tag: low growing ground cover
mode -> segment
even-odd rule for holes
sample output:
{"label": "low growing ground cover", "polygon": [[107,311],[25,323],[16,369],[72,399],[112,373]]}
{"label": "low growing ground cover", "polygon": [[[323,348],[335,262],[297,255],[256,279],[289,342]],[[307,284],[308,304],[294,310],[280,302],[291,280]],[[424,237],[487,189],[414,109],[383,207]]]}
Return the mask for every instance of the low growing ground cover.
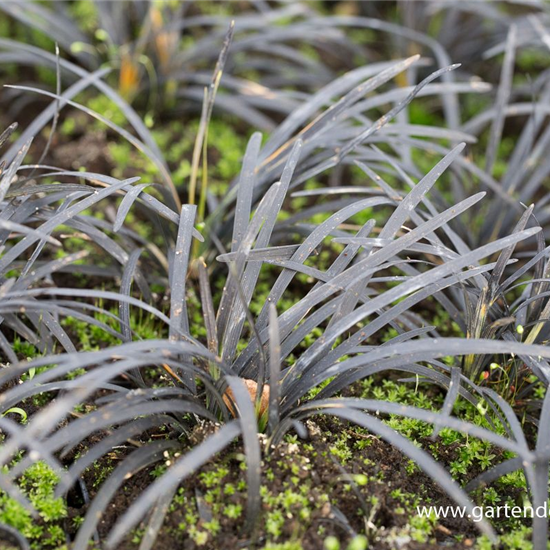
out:
{"label": "low growing ground cover", "polygon": [[[547,548],[548,517],[498,516],[494,510],[548,506],[549,333],[548,192],[548,13],[544,4],[501,3],[442,6],[435,2],[263,3],[265,2],[4,2],[0,27],[1,120],[0,232],[0,547],[67,550],[180,548],[318,549]],[[423,513],[429,505],[463,511],[470,518]]]}

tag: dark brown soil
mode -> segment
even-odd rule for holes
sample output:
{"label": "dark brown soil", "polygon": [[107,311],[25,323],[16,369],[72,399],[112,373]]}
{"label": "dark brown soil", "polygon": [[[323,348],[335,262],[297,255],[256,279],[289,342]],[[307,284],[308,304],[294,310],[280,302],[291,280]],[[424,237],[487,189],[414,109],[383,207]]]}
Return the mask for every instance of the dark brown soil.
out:
{"label": "dark brown soil", "polygon": [[[311,469],[297,472],[301,483],[310,483],[309,497],[313,511],[307,523],[298,519],[299,509],[291,509],[291,515],[285,523],[280,541],[290,540],[298,535],[304,550],[317,550],[323,547],[323,539],[331,534],[342,540],[349,539],[351,533],[365,533],[366,512],[380,534],[404,527],[415,513],[414,509],[399,513],[404,504],[392,495],[395,490],[420,496],[422,503],[444,506],[454,504],[429,477],[417,471],[412,475],[407,471],[408,459],[395,448],[376,437],[357,433],[352,425],[348,426],[331,419],[322,419],[309,440],[313,450],[302,445],[295,446],[284,443],[264,459],[262,484],[273,494],[279,494],[293,486],[291,465],[307,459]],[[238,521],[219,514],[221,529],[218,535],[199,547],[179,526],[189,511],[201,517],[201,510],[175,506],[168,514],[156,545],[164,550],[261,548],[268,540],[264,522],[269,509],[265,504],[252,538],[244,529],[244,513]],[[435,531],[437,544],[410,542],[404,548],[417,550],[426,550],[443,545],[448,548],[470,548],[478,534],[474,525],[466,519],[453,518],[441,520]],[[153,480],[150,469],[145,469],[130,478],[110,504],[98,527],[99,540],[103,540],[118,518],[142,493]],[[347,474],[366,474],[369,480],[367,484],[350,490],[350,485],[342,480],[343,469],[327,450],[331,443],[331,434],[339,434],[345,429],[352,439],[370,439],[370,444],[347,461],[344,468]],[[239,458],[242,449],[239,444],[235,444],[181,485],[189,495],[201,495],[205,490],[199,473],[214,471],[222,464],[230,471],[223,479],[223,484],[238,484],[244,477]],[[246,510],[246,492],[238,492],[223,499],[225,504],[239,504]],[[388,550],[393,547],[378,538],[374,532],[369,541],[369,548]],[[73,498],[70,516],[84,515],[86,507]],[[93,483],[96,473],[88,472],[84,478],[92,499],[94,495]],[[118,550],[136,550],[138,545],[127,539]],[[450,446],[445,461],[457,458]],[[331,500],[323,505],[316,505],[325,494]],[[456,542],[455,535],[464,536],[462,543]],[[317,532],[321,525],[325,528],[322,537]],[[206,522],[205,518],[198,521],[197,529]],[[372,497],[376,497],[377,503],[373,509]],[[266,471],[274,473],[267,478]],[[125,455],[121,453],[116,461]],[[365,459],[372,461],[365,465]]]}

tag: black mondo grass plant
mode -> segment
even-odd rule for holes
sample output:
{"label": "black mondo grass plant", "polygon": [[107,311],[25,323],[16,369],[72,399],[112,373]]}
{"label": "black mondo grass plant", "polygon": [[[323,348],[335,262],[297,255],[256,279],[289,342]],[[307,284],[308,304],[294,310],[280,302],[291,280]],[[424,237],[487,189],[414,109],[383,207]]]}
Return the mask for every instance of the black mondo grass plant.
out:
{"label": "black mondo grass plant", "polygon": [[[442,67],[417,84],[373,97],[368,94],[423,60],[416,56],[347,73],[302,103],[263,142],[260,133],[251,136],[243,159],[241,174],[219,201],[207,196],[206,183],[193,174],[203,197],[180,207],[167,180],[159,186],[85,171],[68,171],[42,164],[23,165],[32,138],[72,100],[58,88],[48,109],[7,148],[0,178],[0,347],[5,364],[0,371],[1,490],[30,511],[33,507],[16,482],[38,460],[59,473],[56,496],[66,496],[89,466],[118,446],[127,445],[128,451],[91,500],[70,548],[85,550],[97,537],[98,524],[126,480],[138,471],[171,460],[169,465],[118,518],[102,545],[114,549],[138,527],[145,529],[139,548],[153,548],[178,486],[240,437],[246,462],[246,536],[253,540],[261,508],[262,462],[291,430],[305,437],[309,419],[323,414],[364,428],[399,449],[469,512],[475,504],[467,493],[508,473],[523,470],[533,508],[548,502],[550,399],[533,390],[548,383],[548,252],[539,223],[546,210],[521,203],[465,157],[463,139],[472,142],[472,136],[457,129],[415,128],[399,119],[415,96],[479,89],[479,85],[436,82],[458,67]],[[434,426],[433,438],[446,427],[486,441],[514,455],[461,487],[440,463],[382,420],[391,416],[416,419]],[[446,397],[438,413],[385,400],[345,397],[355,382],[387,372],[400,372],[409,382],[442,388]],[[223,50],[204,102],[195,163],[197,168],[227,49]],[[534,129],[541,122],[535,112],[531,129],[524,132],[515,167],[540,154],[545,138]],[[468,214],[477,209],[495,214],[494,233],[477,242],[469,237]],[[351,188],[338,180],[308,188],[306,183],[343,167],[364,173],[365,186]],[[435,302],[457,323],[463,337],[442,335],[422,305]],[[73,328],[76,321],[108,335],[108,344],[83,352]],[[423,175],[406,160],[412,148],[437,150],[442,159]],[[475,406],[486,420],[482,426],[453,416],[454,403],[461,398]],[[534,445],[510,402],[530,401],[529,419],[538,431]],[[547,519],[534,517],[533,544],[537,550],[547,547]],[[489,152],[498,147],[503,118],[502,109],[491,116]],[[477,176],[495,198],[466,193],[461,181]],[[114,128],[162,166],[161,158],[146,141]],[[14,349],[23,340],[38,349],[38,357],[22,361]],[[135,323],[136,315],[155,319],[155,335],[146,337]],[[19,423],[26,399],[41,396],[44,404]],[[189,448],[183,442],[198,424],[206,429],[205,439]],[[285,216],[289,196],[304,198],[307,208]],[[447,176],[453,184],[452,200],[434,187]],[[491,540],[497,537],[489,520],[477,525]],[[78,285],[79,276],[102,281],[93,287]],[[100,82],[101,72],[81,76],[83,83]],[[368,115],[389,103],[394,105],[379,117]],[[13,125],[0,138],[4,145],[16,129]],[[262,290],[266,271],[272,275],[267,293]],[[165,301],[158,300],[158,286],[168,288]],[[379,336],[390,329],[396,334],[384,342]],[[137,230],[146,225],[154,228],[155,236]],[[528,198],[538,198],[535,183]],[[53,56],[60,71],[65,62]]]}
{"label": "black mondo grass plant", "polygon": [[[217,107],[237,116],[254,127],[269,131],[275,129],[277,119],[289,115],[307,97],[340,76],[333,64],[343,64],[348,69],[364,64],[370,51],[348,37],[348,30],[357,28],[367,32],[377,30],[393,38],[404,37],[419,44],[415,51],[428,53],[442,67],[451,64],[447,52],[423,33],[411,31],[403,26],[365,17],[343,17],[323,15],[307,3],[267,2],[228,3],[215,15],[201,2],[123,0],[116,2],[58,2],[52,5],[29,0],[23,2],[7,0],[0,7],[14,30],[21,24],[23,30],[36,36],[36,42],[47,47],[30,46],[15,30],[0,41],[0,56],[19,67],[55,67],[55,61],[49,53],[55,42],[61,50],[63,85],[71,87],[84,76],[103,71],[104,82],[81,82],[80,88],[96,87],[117,104],[134,105],[142,112],[157,114],[192,108],[202,103],[204,87],[210,79],[211,66],[217,58],[230,17],[236,21],[236,32],[228,71],[223,80],[224,93],[218,97]],[[444,99],[448,118],[453,118],[452,107],[457,101],[451,90]],[[26,106],[31,99],[15,95],[14,109]],[[452,75],[445,75],[445,82],[452,83]],[[398,55],[411,55],[406,49]],[[349,64],[354,57],[358,62]]]}
{"label": "black mondo grass plant", "polygon": [[[548,16],[546,4],[542,1],[462,2],[457,6],[435,0],[408,3],[377,1],[359,3],[355,10],[338,9],[338,3],[326,3],[331,7],[323,10],[321,2],[250,1],[225,3],[212,10],[206,2],[161,0],[121,0],[113,2],[79,0],[44,3],[36,0],[4,0],[0,5],[4,18],[0,43],[1,70],[34,68],[47,87],[53,87],[56,62],[51,53],[55,43],[59,47],[62,64],[61,77],[69,99],[88,88],[94,88],[123,110],[142,138],[147,134],[146,125],[132,115],[134,108],[145,118],[157,118],[200,108],[203,100],[203,89],[208,83],[230,20],[235,19],[236,28],[231,57],[216,107],[263,131],[273,131],[280,119],[288,116],[308,97],[340,76],[340,66],[346,70],[392,57],[405,57],[416,53],[430,57],[438,69],[451,64],[451,60],[460,60],[469,76],[475,75],[480,58],[496,58],[505,51],[508,32],[513,28],[517,31],[518,47],[545,51],[548,43]],[[456,89],[447,87],[441,97],[446,124],[455,131],[460,125],[458,93],[462,93],[460,86]],[[23,110],[35,99],[12,90],[12,111]],[[446,84],[464,84],[449,73],[441,77]],[[392,49],[380,55],[378,49],[381,41]],[[399,85],[408,85],[409,75],[402,73]],[[86,79],[99,73],[102,77]]]}

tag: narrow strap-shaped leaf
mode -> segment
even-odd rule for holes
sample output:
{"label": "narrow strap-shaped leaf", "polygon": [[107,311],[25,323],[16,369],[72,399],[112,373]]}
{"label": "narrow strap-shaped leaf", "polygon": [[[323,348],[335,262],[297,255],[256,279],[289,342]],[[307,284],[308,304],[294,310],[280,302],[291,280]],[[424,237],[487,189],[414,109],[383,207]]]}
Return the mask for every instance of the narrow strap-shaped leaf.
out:
{"label": "narrow strap-shaped leaf", "polygon": [[[513,440],[508,439],[496,432],[473,423],[421,408],[383,400],[352,398],[330,398],[332,399],[313,400],[297,408],[292,416],[299,416],[310,411],[321,410],[325,407],[340,407],[344,409],[350,409],[382,414],[395,415],[413,419],[458,431],[466,435],[470,435],[489,442],[501,448],[519,454],[525,461],[532,462],[536,455],[527,447]],[[282,423],[277,436],[280,437],[284,430],[292,423],[290,418]]]}
{"label": "narrow strap-shaped leaf", "polygon": [[[477,389],[486,400],[487,397],[495,403],[504,414],[506,421],[511,429],[512,436],[521,444],[527,448],[528,448],[528,444],[522,425],[517,416],[508,404],[498,393],[491,389],[486,387],[479,387],[478,385]],[[472,388],[474,385],[472,381]]]}
{"label": "narrow strap-shaped leaf", "polygon": [[[353,310],[361,296],[366,285],[360,281],[349,286],[344,295],[336,311],[329,321],[328,327]],[[349,242],[339,258],[336,260],[328,271],[333,276],[342,272],[346,265],[349,265],[359,249],[361,245],[357,242]],[[354,238],[362,239],[368,237],[375,224],[375,220],[369,220],[357,233]],[[351,258],[347,257],[351,254]],[[343,259],[345,263],[341,263]]]}
{"label": "narrow strap-shaped leaf", "polygon": [[[492,273],[489,283],[492,292],[496,291],[507,264],[511,257],[515,248],[515,244],[501,251],[495,267]],[[511,234],[524,230],[534,209],[534,205],[531,205],[523,214],[513,230]]]}
{"label": "narrow strap-shaped leaf", "polygon": [[[332,299],[315,311],[300,324],[301,319],[313,308],[307,308],[309,294],[300,303],[300,311],[303,312],[302,317],[295,316],[291,321],[287,322],[283,328],[279,328],[282,341],[282,359],[286,358],[297,345],[317,326],[327,319],[338,308],[343,296],[338,296]],[[378,319],[374,319],[363,331],[349,337],[355,339],[353,345],[351,340],[346,341],[326,355],[326,361],[331,360],[333,354],[339,354],[344,345],[352,348],[360,343],[364,339],[360,336],[364,333],[366,338],[371,334],[375,332]],[[243,367],[251,361],[253,354],[257,352],[255,342],[251,342],[239,357],[236,363],[237,372],[242,372]],[[416,298],[421,299],[419,293],[404,300],[393,307],[398,308],[402,307],[404,312],[410,309],[409,301]],[[368,269],[366,275],[373,273],[379,269],[383,270],[404,263],[401,261],[384,264],[378,268]],[[353,258],[353,252],[350,252],[351,257],[345,255],[350,250],[347,246],[339,257],[348,264]],[[380,323],[390,323],[392,318],[397,318],[401,312],[396,309],[394,317],[386,317],[380,319]],[[490,264],[481,268],[476,268],[476,272],[488,271],[494,264]],[[452,281],[445,281],[444,285],[435,288],[443,288],[455,283],[454,277]],[[262,343],[267,342],[267,335],[265,330],[261,331]],[[428,286],[422,291],[426,296],[430,296],[430,290]],[[459,281],[461,277],[468,278],[470,274],[466,273],[458,276]],[[339,275],[340,271],[334,271],[333,276]],[[318,283],[311,292],[323,284]],[[346,267],[343,262],[337,269]],[[367,222],[368,227],[372,227],[371,223]],[[341,355],[347,353],[342,351]],[[365,301],[369,298],[365,296]],[[324,358],[321,362],[325,362]]]}
{"label": "narrow strap-shaped leaf", "polygon": [[48,9],[44,6],[30,2],[23,2],[16,4],[7,3],[2,5],[1,9],[14,18],[28,26],[41,32],[50,37],[55,37],[60,44],[67,50],[70,50],[71,44],[75,42],[87,42],[86,34],[72,21],[63,15],[60,11]]}
{"label": "narrow strap-shaped leaf", "polygon": [[[545,506],[548,501],[549,489],[548,491],[549,468],[550,446],[550,436],[547,428],[550,421],[550,392],[547,387],[539,420],[539,429],[537,435],[536,451],[538,456],[535,472],[535,482],[532,488],[534,507]],[[548,519],[542,515],[535,514],[532,521],[533,535],[533,548],[542,549],[547,545],[548,537]]]}
{"label": "narrow strap-shaped leaf", "polygon": [[42,306],[35,311],[29,310],[26,314],[29,320],[40,330],[44,327],[46,327],[48,332],[52,334],[56,338],[66,351],[70,353],[76,351],[75,347],[68,335],[59,322],[50,312],[45,309],[45,304],[40,304]]}
{"label": "narrow strap-shaped leaf", "polygon": [[90,253],[86,250],[82,250],[51,261],[39,267],[29,274],[14,281],[13,289],[16,290],[26,289],[41,279],[54,273],[73,263],[81,260],[87,257]]}
{"label": "narrow strap-shaped leaf", "polygon": [[[135,404],[131,400],[133,393],[125,394],[124,399],[116,401],[99,409],[79,418],[57,432],[49,439],[47,447],[53,451],[58,450],[62,447],[73,444],[78,441],[97,431],[104,429],[115,423],[122,423],[141,416],[164,414],[194,414],[214,421],[214,417],[201,405],[192,401],[180,399],[162,399],[155,401],[138,400]],[[72,386],[78,388],[78,380]]]}
{"label": "narrow strap-shaped leaf", "polygon": [[17,128],[19,123],[15,122],[14,122],[4,130],[0,136],[0,149],[12,134]]}
{"label": "narrow strap-shaped leaf", "polygon": [[[380,346],[362,355],[354,357],[317,371],[306,380],[304,376],[304,383],[312,387],[331,377],[339,375],[346,371],[356,369],[361,366],[379,364],[383,361],[398,366],[404,362],[425,361],[429,362],[433,358],[439,358],[447,356],[459,356],[467,354],[511,354],[550,358],[550,352],[545,346],[528,344],[510,341],[480,339],[448,338],[424,338],[387,346]],[[519,447],[525,447],[525,440],[520,429],[513,428],[514,437],[519,441]],[[506,419],[512,426],[517,423],[517,419],[513,420],[514,413],[508,410]],[[498,403],[503,412],[509,409],[502,399]],[[513,451],[517,452],[516,446]]]}
{"label": "narrow strap-shaped leaf", "polygon": [[[290,259],[297,250],[300,245],[280,245],[282,246],[277,246],[262,248],[255,248],[249,251],[246,258],[246,261],[269,261],[286,260]],[[240,257],[238,252],[231,252],[217,256],[216,259],[218,262],[227,263],[235,261]]]}
{"label": "narrow strap-shaped leaf", "polygon": [[[109,300],[113,300],[117,302],[126,301],[131,305],[141,308],[159,319],[170,326],[170,319],[163,313],[154,307],[142,301],[130,296],[125,296],[117,292],[89,290],[73,288],[38,288],[13,293],[11,302],[20,297],[51,296],[64,296],[86,298],[93,298]],[[201,347],[199,343],[191,337],[175,327],[174,328],[175,334],[180,337]],[[29,304],[32,307],[42,307],[40,304],[27,300],[25,305]],[[23,302],[22,298],[17,303]],[[5,306],[8,308],[9,304]]]}
{"label": "narrow strap-shaped leaf", "polygon": [[180,333],[189,334],[189,322],[187,314],[185,291],[186,287],[186,282],[191,250],[192,236],[192,231],[195,219],[196,210],[196,206],[192,205],[183,205],[181,212],[177,239],[174,251],[174,256],[171,267],[170,278],[171,286],[170,319],[170,329],[169,334],[171,339],[176,338],[176,335]]}
{"label": "narrow strap-shaped leaf", "polygon": [[234,220],[233,233],[231,244],[231,252],[238,250],[249,223],[251,211],[255,177],[255,170],[261,145],[262,133],[256,132],[249,140],[244,158],[240,177],[238,185],[237,198]]}
{"label": "narrow strap-shaped leaf", "polygon": [[[55,44],[56,66],[55,70],[56,76],[56,94],[58,97],[55,102],[55,112],[51,128],[47,140],[46,144],[36,164],[37,166],[42,165],[50,149],[57,129],[61,106],[59,98],[61,94],[61,78],[60,57],[59,46],[57,42]],[[35,166],[28,177],[30,178],[34,175],[36,168]]]}
{"label": "narrow strap-shaped leaf", "polygon": [[[103,385],[116,376],[136,368],[165,362],[180,370],[185,369],[202,378],[204,383],[208,386],[208,375],[198,367],[191,364],[167,359],[184,354],[194,355],[215,362],[215,357],[208,353],[206,349],[202,350],[194,345],[179,341],[171,342],[167,340],[156,341],[152,340],[132,342],[97,352],[91,352],[76,354],[65,354],[54,356],[45,356],[35,360],[14,365],[0,371],[0,377],[3,382],[15,379],[19,377],[30,369],[52,364],[56,364],[56,368],[39,373],[32,379],[32,383],[36,386],[55,380],[80,368],[86,369],[93,365],[97,366],[94,372],[87,373],[78,378],[75,382],[67,381],[67,385],[77,387],[79,392],[88,393],[95,390],[95,385]],[[5,391],[3,401],[15,400],[19,401],[28,393],[28,385],[18,385]],[[48,417],[49,413],[39,419],[41,427],[50,426],[55,419]],[[218,363],[218,367],[225,373],[230,372],[224,365]],[[112,360],[122,356],[126,358],[112,363]],[[70,394],[64,397],[71,399]]]}
{"label": "narrow strap-shaped leaf", "polygon": [[[455,403],[460,391],[461,380],[460,379],[460,370],[456,367],[451,367],[451,377],[447,393],[443,404],[441,408],[441,414],[445,416],[451,416]],[[435,427],[432,433],[431,438],[435,440],[439,432],[439,427]]]}
{"label": "narrow strap-shaped leaf", "polygon": [[[91,84],[113,101],[121,111],[140,137],[151,149],[154,153],[157,159],[163,159],[160,151],[150,131],[142,119],[130,105],[112,88],[107,83],[102,80],[103,76],[111,70],[108,68],[100,70],[104,73],[95,77],[79,66],[60,57],[59,62],[62,68],[76,75],[83,80],[89,79]],[[44,64],[44,61],[54,67],[59,59],[53,54],[40,48],[13,40],[2,38],[0,41],[0,46],[10,49],[22,51],[30,53],[40,64]],[[55,105],[52,111],[52,116],[55,109]],[[101,72],[98,70],[95,76]]]}
{"label": "narrow strap-shaped leaf", "polygon": [[[255,409],[252,397],[241,379],[237,377],[230,376],[226,378],[232,391],[235,403],[239,416],[241,427],[247,464],[247,528],[251,530],[254,526],[260,511],[261,500],[260,497],[261,475],[261,454],[258,436],[258,428],[256,418]],[[262,390],[260,384],[257,385],[258,391]]]}
{"label": "narrow strap-shaped leaf", "polygon": [[[42,252],[46,244],[46,239],[42,238],[33,251],[24,268],[22,269],[21,276],[26,276],[30,271],[35,263]],[[70,196],[63,200],[62,204],[54,211],[54,215],[56,215],[67,209],[71,205],[73,201],[73,197]],[[82,195],[78,194],[75,194],[74,199],[78,198]],[[67,224],[74,220],[67,220]],[[37,214],[40,215],[40,211],[37,211]]]}
{"label": "narrow strap-shaped leaf", "polygon": [[[130,255],[125,265],[121,283],[121,293],[125,295],[130,296],[132,280],[133,280],[139,259],[143,251],[142,249],[135,249]],[[132,338],[130,320],[130,310],[128,302],[120,302],[119,306],[120,324],[120,331],[124,336],[125,340],[130,341]]]}
{"label": "narrow strap-shaped leaf", "polygon": [[[110,72],[111,68],[103,68],[99,70],[89,74],[65,90],[62,94],[58,94],[59,105],[53,102],[34,118],[31,124],[25,128],[21,134],[8,150],[4,156],[5,160],[9,162],[13,161],[21,147],[27,142],[36,136],[65,104],[65,99],[71,99],[94,82],[101,81],[101,78]],[[62,65],[64,60],[59,60]]]}
{"label": "narrow strap-shaped leaf", "polygon": [[486,161],[485,170],[488,174],[492,174],[495,161],[504,126],[505,118],[505,108],[509,100],[511,89],[514,67],[517,29],[515,24],[512,24],[509,29],[507,38],[505,56],[502,66],[500,82],[497,92],[495,107],[496,114],[491,129],[486,154]]}
{"label": "narrow strap-shaped leaf", "polygon": [[509,289],[514,282],[520,279],[534,266],[539,262],[545,258],[550,257],[550,245],[540,252],[539,252],[530,260],[516,270],[500,285],[500,289],[502,292]]}
{"label": "narrow strap-shaped leaf", "polygon": [[219,345],[215,314],[211,288],[206,265],[203,258],[199,258],[198,265],[201,305],[206,328],[208,349],[216,356],[219,352]]}
{"label": "narrow strap-shaped leaf", "polygon": [[32,138],[25,143],[17,153],[14,159],[11,163],[9,167],[0,180],[0,202],[3,201],[5,196],[9,189],[12,180],[23,161],[33,141]]}
{"label": "narrow strap-shaped leaf", "polygon": [[9,543],[14,542],[19,550],[30,550],[30,546],[26,538],[22,534],[22,533],[15,528],[9,525],[0,522],[0,533],[3,540]]}
{"label": "narrow strap-shaped leaf", "polygon": [[[107,363],[97,367],[67,384],[68,392],[49,404],[32,417],[24,431],[17,433],[5,442],[0,449],[0,463],[6,460],[28,440],[34,438],[38,441],[44,439],[60,420],[67,416],[75,405],[82,402],[96,391],[105,382],[129,370],[149,365],[153,362],[158,363],[164,362],[162,355],[155,358],[148,358],[144,355],[138,359],[130,358]],[[148,406],[153,406],[152,412],[166,412],[166,407],[170,407],[180,409],[182,413],[189,412],[192,408],[194,413],[203,414],[208,418],[212,416],[203,407],[180,400],[171,404],[161,401],[151,401]],[[68,365],[58,366],[54,376],[59,376],[64,367],[74,371],[74,365]],[[191,376],[196,376],[196,368],[190,366],[184,371]],[[36,383],[48,378],[47,373],[43,373],[36,377]],[[141,414],[139,407],[131,413],[136,417]],[[113,418],[102,418],[102,422],[113,423]],[[78,356],[82,368],[83,358],[77,354],[71,354],[72,358]],[[8,390],[6,398],[10,397],[10,393],[17,393],[17,387],[12,391]],[[108,350],[107,357],[113,358],[113,350]],[[183,353],[189,350],[189,346],[182,346]],[[57,432],[51,437],[55,438],[61,437]],[[151,341],[147,341],[150,350]],[[143,404],[141,410],[145,410]]]}
{"label": "narrow strap-shaped leaf", "polygon": [[0,217],[0,227],[11,231],[20,233],[24,235],[30,235],[38,237],[51,244],[57,247],[61,247],[62,245],[60,241],[54,238],[50,235],[42,233],[40,228],[37,229],[11,221],[2,219]]}
{"label": "narrow strap-shaped leaf", "polygon": [[[288,357],[294,348],[299,345],[310,332],[328,318],[336,306],[334,304],[341,300],[341,296],[337,296],[307,317],[296,328],[293,333],[290,329],[288,335],[283,335],[279,328],[279,335],[282,342],[281,353],[281,361]],[[245,376],[251,372],[251,365],[258,350],[256,342],[251,342],[239,357],[235,363],[235,369],[241,376]],[[268,329],[264,329],[261,333],[262,345],[269,340],[269,333]]]}
{"label": "narrow strap-shaped leaf", "polygon": [[0,349],[5,355],[9,363],[13,364],[18,362],[18,358],[14,351],[10,342],[6,337],[2,331],[0,331]]}
{"label": "narrow strap-shaped leaf", "polygon": [[[360,279],[364,279],[370,275],[368,268],[393,256],[409,244],[417,241],[458,215],[480,200],[485,194],[481,193],[470,198],[450,209],[433,218],[396,240],[386,247],[372,254],[365,259],[357,263],[340,275],[334,278],[329,285],[324,285],[308,295],[308,309],[334,293],[340,288],[344,287]],[[309,354],[315,354],[315,350],[321,346],[329,346],[327,338],[328,334],[326,334],[312,346],[311,346],[293,367],[299,368],[309,361]],[[346,320],[354,319],[353,323],[346,327],[345,331],[356,323],[356,319],[361,320],[363,309],[369,307],[365,305],[336,324],[330,332],[340,332],[338,327],[347,325]],[[282,317],[285,321],[290,322],[294,317],[298,317],[298,312],[304,307],[303,303],[298,303],[285,312]],[[386,292],[383,296],[388,296],[392,293],[404,288],[413,283],[409,282]],[[385,299],[379,297],[379,301]]]}
{"label": "narrow strap-shaped leaf", "polygon": [[[272,203],[276,201],[277,196],[281,193],[282,182],[277,182],[270,187],[260,202],[248,227],[246,233],[234,258],[234,269],[230,270],[228,280],[222,292],[217,319],[218,334],[222,337],[227,333],[230,315],[234,312],[233,304],[236,298],[237,292],[237,282],[234,278],[232,272],[234,272],[236,277],[242,277],[242,273],[245,267],[246,260],[255,240],[270,214],[270,208]],[[226,257],[228,253],[224,253],[219,256]]]}
{"label": "narrow strap-shaped leaf", "polygon": [[143,190],[151,184],[138,184],[130,189],[126,194],[121,202],[117,211],[116,219],[113,225],[113,231],[118,232],[122,226],[128,213],[132,206],[135,201]]}
{"label": "narrow strap-shaped leaf", "polygon": [[[4,384],[19,377],[32,368],[38,368],[50,365],[57,365],[56,369],[48,369],[35,375],[32,381],[38,384],[48,382],[79,368],[83,369],[106,362],[114,369],[119,367],[111,363],[114,358],[121,357],[128,358],[140,365],[147,361],[153,364],[160,363],[159,359],[178,356],[182,354],[188,354],[208,360],[216,362],[216,357],[198,342],[178,341],[172,341],[164,339],[152,339],[129,342],[109,348],[90,352],[82,352],[78,354],[68,354],[64,353],[36,358],[31,361],[18,363],[7,369],[0,370],[0,383]],[[229,372],[226,366],[218,361],[219,368],[225,372]],[[11,394],[20,390],[14,386],[5,392]],[[104,296],[103,299],[113,299],[113,296]],[[191,369],[191,364],[185,366]],[[167,323],[167,317],[163,318]]]}
{"label": "narrow strap-shaped leaf", "polygon": [[276,306],[270,303],[269,322],[269,390],[270,388],[269,397],[268,420],[269,433],[273,435],[279,422],[279,402],[280,398],[279,383],[281,364],[281,347]]}

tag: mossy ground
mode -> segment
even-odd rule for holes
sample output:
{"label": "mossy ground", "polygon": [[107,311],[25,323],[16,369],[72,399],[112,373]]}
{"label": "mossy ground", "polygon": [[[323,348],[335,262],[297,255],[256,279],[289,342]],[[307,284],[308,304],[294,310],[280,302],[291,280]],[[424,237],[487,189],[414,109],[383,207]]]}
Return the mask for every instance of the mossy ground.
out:
{"label": "mossy ground", "polygon": [[[39,461],[29,468],[20,478],[18,482],[19,487],[37,511],[38,516],[33,518],[30,512],[17,502],[4,493],[0,491],[0,522],[16,528],[27,540],[32,541],[32,548],[50,548],[60,550],[65,548],[66,539],[64,523],[67,517],[67,505],[64,499],[54,497],[54,490],[59,476],[45,463]],[[1,538],[0,540],[0,548],[3,548]]]}
{"label": "mossy ground", "polygon": [[[417,505],[452,505],[446,494],[401,453],[366,430],[351,424],[321,418],[306,425],[310,436],[304,440],[289,434],[280,446],[265,455],[262,464],[261,514],[253,538],[243,537],[246,502],[245,460],[240,444],[234,444],[185,482],[174,497],[159,540],[162,548],[217,549],[222,544],[228,548],[275,549],[284,548],[310,550],[323,547],[358,550],[365,548],[431,548],[443,543],[450,548],[487,547],[487,540],[479,538],[474,525],[466,519],[441,519],[422,517],[417,513]],[[31,542],[33,549],[65,549],[65,535],[73,533],[82,521],[87,508],[86,502],[70,492],[68,500],[54,499],[53,492],[57,475],[42,462],[38,462],[21,477],[19,484],[40,513],[37,522],[23,508],[4,494],[0,494],[0,521],[18,528]],[[447,467],[459,483],[466,483],[481,472],[512,456],[485,442],[445,428],[435,439],[431,439],[432,427],[420,421],[389,416],[384,420]],[[432,410],[440,408],[444,397],[439,390],[401,383],[394,379],[370,378],[355,384],[345,392],[346,396],[386,400]],[[139,472],[127,481],[97,529],[101,539],[132,500],[177,457],[166,453],[166,463]],[[523,504],[527,494],[523,473],[509,474],[473,496],[477,504],[483,506]],[[82,477],[92,498],[122,457],[131,450],[131,446],[115,450],[88,469]],[[503,535],[503,549],[530,549],[529,526],[522,520],[506,520],[494,525]],[[487,422],[478,409],[460,400],[453,412],[459,417],[483,426]],[[181,454],[202,440],[214,429],[205,423],[181,441]],[[137,549],[142,533],[139,529],[120,547],[124,550]],[[142,437],[171,437],[156,432]],[[84,453],[87,447],[83,445],[75,452]]]}

